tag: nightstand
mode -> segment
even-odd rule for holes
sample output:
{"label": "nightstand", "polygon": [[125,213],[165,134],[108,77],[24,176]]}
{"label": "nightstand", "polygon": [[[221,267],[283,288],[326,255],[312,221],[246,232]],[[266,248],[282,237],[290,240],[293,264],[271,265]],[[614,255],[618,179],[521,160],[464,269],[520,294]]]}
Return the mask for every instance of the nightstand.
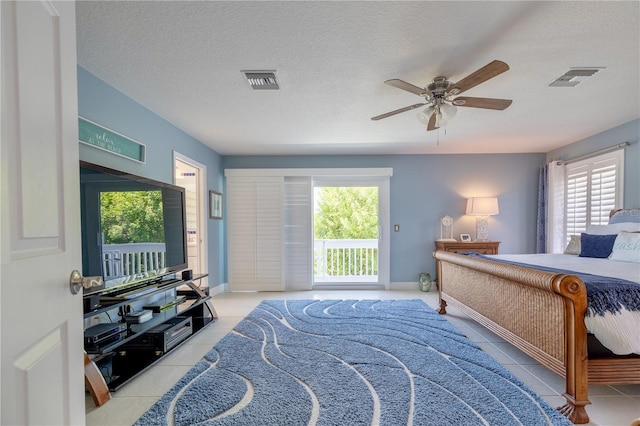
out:
{"label": "nightstand", "polygon": [[[454,241],[447,241],[437,240],[435,243],[435,250],[439,250],[456,253],[465,252],[473,252],[488,255],[498,254],[498,250],[500,242],[494,241],[474,241],[470,242]],[[439,289],[439,279],[436,267],[436,284]]]}

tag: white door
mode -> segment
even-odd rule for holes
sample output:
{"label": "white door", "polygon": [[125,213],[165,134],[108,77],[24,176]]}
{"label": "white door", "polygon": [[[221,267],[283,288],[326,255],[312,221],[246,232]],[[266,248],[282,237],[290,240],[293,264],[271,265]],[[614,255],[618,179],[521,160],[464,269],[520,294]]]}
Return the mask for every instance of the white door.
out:
{"label": "white door", "polygon": [[2,55],[1,230],[1,279],[0,283],[1,319],[1,424],[6,425],[76,425],[85,423],[83,368],[82,295],[71,295],[68,279],[73,269],[81,270],[77,102],[75,8],[74,2],[2,2],[1,6]]}

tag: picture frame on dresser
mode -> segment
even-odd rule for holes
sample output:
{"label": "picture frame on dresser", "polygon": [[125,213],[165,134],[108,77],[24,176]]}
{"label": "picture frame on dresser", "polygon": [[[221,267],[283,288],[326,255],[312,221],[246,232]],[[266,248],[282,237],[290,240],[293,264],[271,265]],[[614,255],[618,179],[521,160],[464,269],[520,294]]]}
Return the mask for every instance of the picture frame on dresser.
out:
{"label": "picture frame on dresser", "polygon": [[470,234],[460,234],[460,241],[463,242],[471,242],[471,238]]}

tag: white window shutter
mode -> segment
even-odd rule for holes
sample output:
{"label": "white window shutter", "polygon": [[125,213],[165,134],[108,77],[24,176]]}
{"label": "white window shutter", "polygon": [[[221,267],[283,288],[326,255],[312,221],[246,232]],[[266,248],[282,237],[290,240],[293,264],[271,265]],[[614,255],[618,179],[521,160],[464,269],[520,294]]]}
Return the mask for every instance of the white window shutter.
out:
{"label": "white window shutter", "polygon": [[313,242],[312,217],[312,193],[311,176],[296,176],[292,177],[285,177],[284,185],[285,247],[285,290],[310,290],[313,283],[312,246]]}
{"label": "white window shutter", "polygon": [[568,243],[571,235],[577,235],[586,230],[589,225],[607,224],[611,210],[622,207],[624,150],[620,150],[613,153],[601,155],[597,157],[567,165],[566,170],[565,190],[566,198],[566,227],[565,242]]}
{"label": "white window shutter", "polygon": [[566,193],[566,231],[565,246],[568,242],[570,235],[578,235],[585,230],[587,225],[588,197],[588,173],[589,171],[587,166],[583,166],[567,170],[565,195]]}
{"label": "white window shutter", "polygon": [[284,291],[283,263],[283,211],[282,207],[283,191],[283,177],[227,177],[227,186],[228,262],[229,291]]}

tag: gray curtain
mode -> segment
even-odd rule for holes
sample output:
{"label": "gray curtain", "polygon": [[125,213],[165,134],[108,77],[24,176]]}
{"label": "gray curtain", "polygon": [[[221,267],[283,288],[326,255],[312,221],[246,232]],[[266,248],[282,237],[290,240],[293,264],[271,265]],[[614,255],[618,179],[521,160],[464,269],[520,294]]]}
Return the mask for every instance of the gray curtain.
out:
{"label": "gray curtain", "polygon": [[538,197],[537,216],[536,243],[536,253],[546,253],[546,228],[547,220],[546,222],[547,215],[546,215],[548,199],[548,165],[546,164],[539,167]]}

